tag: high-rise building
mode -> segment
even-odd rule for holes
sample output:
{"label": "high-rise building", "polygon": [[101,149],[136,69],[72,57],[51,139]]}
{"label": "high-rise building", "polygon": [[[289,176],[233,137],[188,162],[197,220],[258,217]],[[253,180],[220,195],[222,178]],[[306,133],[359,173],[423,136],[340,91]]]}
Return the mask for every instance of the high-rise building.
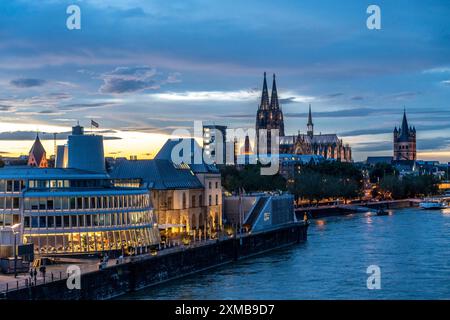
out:
{"label": "high-rise building", "polygon": [[[217,164],[226,164],[232,161],[234,156],[234,152],[230,154],[227,149],[227,136],[226,134],[227,126],[221,125],[217,125],[213,124],[211,125],[203,125],[203,147],[204,153],[206,157],[210,157],[213,162]],[[228,153],[231,158],[227,159]]]}
{"label": "high-rise building", "polygon": [[393,150],[394,160],[400,161],[409,160],[417,160],[416,149],[416,131],[415,127],[409,127],[406,114],[406,110],[404,110],[402,124],[400,128],[395,127],[393,134]]}

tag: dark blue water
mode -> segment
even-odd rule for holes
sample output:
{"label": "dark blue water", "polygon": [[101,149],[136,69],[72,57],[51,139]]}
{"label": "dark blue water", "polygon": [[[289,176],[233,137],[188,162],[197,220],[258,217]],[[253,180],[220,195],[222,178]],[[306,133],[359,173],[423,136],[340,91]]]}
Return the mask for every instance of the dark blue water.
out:
{"label": "dark blue water", "polygon": [[[375,216],[371,214],[357,214],[341,217],[333,217],[312,221],[307,243],[297,245],[215,269],[138,292],[123,298],[130,299],[450,299],[450,211],[424,211],[417,209],[394,210],[390,216]],[[381,269],[381,290],[368,290],[366,269],[369,265],[378,265]]]}

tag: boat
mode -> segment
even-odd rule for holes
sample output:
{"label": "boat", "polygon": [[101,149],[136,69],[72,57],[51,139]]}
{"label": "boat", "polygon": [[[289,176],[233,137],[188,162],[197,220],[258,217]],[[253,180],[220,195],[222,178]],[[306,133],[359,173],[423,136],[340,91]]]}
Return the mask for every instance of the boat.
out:
{"label": "boat", "polygon": [[419,207],[426,210],[438,210],[443,209],[448,207],[447,203],[442,199],[436,198],[428,198],[430,199],[425,199],[421,202],[419,203]]}

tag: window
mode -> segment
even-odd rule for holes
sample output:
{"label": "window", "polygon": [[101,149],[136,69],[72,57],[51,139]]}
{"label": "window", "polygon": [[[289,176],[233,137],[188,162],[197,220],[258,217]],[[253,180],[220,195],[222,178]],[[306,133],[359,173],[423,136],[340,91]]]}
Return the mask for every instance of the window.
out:
{"label": "window", "polygon": [[14,197],[13,200],[13,209],[19,209],[19,199],[18,197]]}
{"label": "window", "polygon": [[209,195],[208,200],[209,206],[213,205],[212,204],[212,197],[213,196]]}
{"label": "window", "polygon": [[199,206],[202,206],[203,204],[203,196],[201,195],[199,195]]}
{"label": "window", "polygon": [[210,190],[212,188],[212,184],[210,180],[208,184],[209,188]]}
{"label": "window", "polygon": [[70,220],[69,216],[64,216],[63,219],[64,224],[64,228],[69,228],[70,226],[69,222]]}
{"label": "window", "polygon": [[25,216],[24,219],[24,228],[30,228],[30,218],[29,216]]}
{"label": "window", "polygon": [[61,228],[62,226],[62,216],[55,216],[55,222],[56,228]]}
{"label": "window", "polygon": [[185,209],[186,207],[186,196],[184,192],[182,195],[182,209]]}
{"label": "window", "polygon": [[13,191],[15,192],[19,192],[20,190],[20,182],[19,180],[15,180],[13,184]]}
{"label": "window", "polygon": [[215,185],[216,190],[218,187],[218,182],[216,180]]}
{"label": "window", "polygon": [[218,194],[216,194],[215,197],[215,202],[217,206],[219,203],[218,197],[219,199]]}
{"label": "window", "polygon": [[7,180],[7,186],[6,184],[7,190],[5,191],[9,192],[12,192],[13,188],[13,181],[11,180]]}
{"label": "window", "polygon": [[192,195],[192,198],[191,203],[192,201],[191,205],[192,207],[196,207],[196,199],[195,195]]}

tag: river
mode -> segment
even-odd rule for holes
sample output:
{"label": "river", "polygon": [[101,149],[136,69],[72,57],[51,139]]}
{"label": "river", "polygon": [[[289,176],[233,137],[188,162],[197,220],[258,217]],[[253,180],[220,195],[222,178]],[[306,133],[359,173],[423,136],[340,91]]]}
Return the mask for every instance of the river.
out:
{"label": "river", "polygon": [[[414,208],[395,210],[388,216],[376,216],[370,213],[362,213],[311,220],[307,242],[241,261],[134,293],[120,298],[129,299],[332,299],[450,299],[450,210],[438,211],[425,211]],[[367,289],[367,268],[371,265],[379,265],[381,289],[372,290]]]}

